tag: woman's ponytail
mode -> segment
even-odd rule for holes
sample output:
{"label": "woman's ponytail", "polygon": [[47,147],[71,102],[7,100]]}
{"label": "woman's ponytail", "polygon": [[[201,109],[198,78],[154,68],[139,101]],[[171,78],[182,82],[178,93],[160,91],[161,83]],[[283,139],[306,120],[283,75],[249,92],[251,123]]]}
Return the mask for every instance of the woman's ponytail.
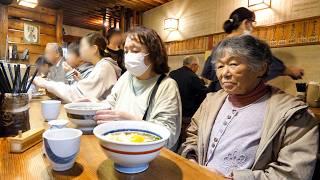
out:
{"label": "woman's ponytail", "polygon": [[244,7],[240,7],[232,12],[229,18],[229,19],[224,22],[223,27],[224,31],[229,34],[233,31],[239,28],[239,27],[244,20],[255,20],[255,16],[254,12],[253,12],[248,9]]}

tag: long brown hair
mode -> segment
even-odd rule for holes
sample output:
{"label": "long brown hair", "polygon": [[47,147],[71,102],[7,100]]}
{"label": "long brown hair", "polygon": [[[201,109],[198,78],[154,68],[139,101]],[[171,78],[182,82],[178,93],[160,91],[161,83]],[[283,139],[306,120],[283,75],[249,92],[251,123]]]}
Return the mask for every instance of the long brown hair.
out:
{"label": "long brown hair", "polygon": [[86,40],[91,46],[96,45],[98,47],[99,55],[102,57],[106,57],[106,52],[105,52],[107,45],[105,38],[101,34],[96,32],[91,32],[93,33],[90,33],[83,37],[83,38],[87,39]]}
{"label": "long brown hair", "polygon": [[146,46],[149,56],[150,61],[153,66],[153,71],[158,74],[162,74],[167,73],[169,72],[168,59],[166,49],[163,42],[158,34],[152,29],[140,26],[138,26],[133,28],[126,33],[126,36],[137,41],[142,44]]}

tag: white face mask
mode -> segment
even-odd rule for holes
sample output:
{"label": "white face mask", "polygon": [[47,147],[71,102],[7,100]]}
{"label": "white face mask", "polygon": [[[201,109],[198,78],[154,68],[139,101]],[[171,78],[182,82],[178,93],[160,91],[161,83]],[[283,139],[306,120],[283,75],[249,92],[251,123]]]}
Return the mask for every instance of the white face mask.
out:
{"label": "white face mask", "polygon": [[151,65],[147,66],[145,65],[144,60],[145,56],[149,55],[148,54],[142,53],[135,53],[127,52],[129,53],[125,53],[125,66],[128,71],[133,75],[137,77],[141,76],[142,75],[147,71],[150,66]]}

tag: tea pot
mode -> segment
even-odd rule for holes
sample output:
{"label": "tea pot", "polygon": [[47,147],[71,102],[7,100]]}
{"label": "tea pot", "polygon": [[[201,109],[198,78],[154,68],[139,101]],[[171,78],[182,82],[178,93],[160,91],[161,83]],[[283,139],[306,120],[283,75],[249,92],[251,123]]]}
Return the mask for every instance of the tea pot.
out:
{"label": "tea pot", "polygon": [[310,107],[314,107],[315,108],[320,107],[320,83],[318,82],[313,81],[309,82],[309,83],[307,87],[307,95],[306,100]]}

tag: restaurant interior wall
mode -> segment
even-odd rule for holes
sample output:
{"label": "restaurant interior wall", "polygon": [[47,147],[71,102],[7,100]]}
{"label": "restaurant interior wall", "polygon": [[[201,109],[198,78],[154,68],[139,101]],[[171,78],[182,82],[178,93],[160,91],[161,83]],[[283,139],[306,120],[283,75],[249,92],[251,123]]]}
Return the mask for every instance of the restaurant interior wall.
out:
{"label": "restaurant interior wall", "polygon": [[[144,13],[143,18],[143,25],[155,29],[161,36],[168,46],[172,43],[186,41],[179,48],[184,49],[189,45],[194,49],[198,48],[200,50],[188,51],[188,53],[173,54],[169,56],[169,63],[172,70],[181,67],[183,57],[187,54],[193,54],[200,58],[201,67],[199,73],[201,72],[203,64],[206,58],[210,53],[209,41],[203,36],[218,34],[223,32],[222,27],[223,22],[227,19],[230,13],[235,9],[242,6],[247,7],[247,0],[218,0],[214,1],[210,0],[175,0],[158,7],[150,10]],[[270,26],[287,22],[311,18],[320,16],[320,1],[316,0],[283,0],[279,1],[273,0],[271,9],[256,11],[256,18],[258,27]],[[307,82],[312,81],[320,81],[320,58],[319,54],[320,50],[320,45],[297,45],[290,47],[282,47],[272,48],[273,53],[282,60],[289,66],[296,66],[304,68],[306,72],[303,81]],[[280,77],[270,82],[274,85],[294,95],[296,94],[294,82],[287,77]],[[175,18],[179,19],[179,27],[178,31],[166,31],[163,27],[164,18]]]}

